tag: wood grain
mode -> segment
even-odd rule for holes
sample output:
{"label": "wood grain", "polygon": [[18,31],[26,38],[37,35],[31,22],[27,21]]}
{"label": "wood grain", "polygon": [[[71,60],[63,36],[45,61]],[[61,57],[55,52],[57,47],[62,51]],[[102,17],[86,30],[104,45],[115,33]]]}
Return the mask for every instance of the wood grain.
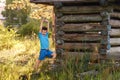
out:
{"label": "wood grain", "polygon": [[100,23],[85,23],[81,24],[65,24],[64,26],[60,27],[58,27],[60,31],[61,30],[66,32],[73,31],[98,31],[107,30],[107,27],[99,24]]}
{"label": "wood grain", "polygon": [[55,10],[58,12],[60,12],[66,14],[71,14],[84,13],[100,13],[102,11],[107,10],[107,12],[109,8],[110,10],[110,7],[106,7],[104,8],[100,6],[63,6],[62,8],[58,9]]}
{"label": "wood grain", "polygon": [[98,22],[102,21],[102,17],[99,15],[68,15],[64,16],[60,18],[56,19],[59,21],[68,22]]}

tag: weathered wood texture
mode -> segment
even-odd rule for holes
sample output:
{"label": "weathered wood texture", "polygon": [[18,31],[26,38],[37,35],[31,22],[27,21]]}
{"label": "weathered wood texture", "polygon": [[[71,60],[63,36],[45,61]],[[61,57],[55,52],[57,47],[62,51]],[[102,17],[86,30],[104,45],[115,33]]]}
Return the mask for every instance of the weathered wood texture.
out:
{"label": "weathered wood texture", "polygon": [[60,31],[61,30],[67,32],[71,31],[75,32],[73,31],[99,31],[106,30],[108,28],[105,26],[101,25],[98,23],[83,23],[79,24],[65,24],[64,26],[58,27]]}
{"label": "weathered wood texture", "polygon": [[109,11],[111,11],[111,7],[107,7],[103,8],[99,6],[65,6],[67,7],[62,7],[56,10],[58,12],[60,12],[66,14],[74,14],[78,13],[76,14],[81,13],[100,13],[102,11],[106,11],[104,10]]}
{"label": "weathered wood texture", "polygon": [[[100,47],[100,44],[96,43],[65,43],[62,45],[57,45],[57,48],[62,48],[66,50],[75,49],[76,50],[87,49],[96,50],[96,46],[97,48]],[[97,50],[98,52],[98,49]]]}
{"label": "weathered wood texture", "polygon": [[120,29],[112,29],[110,33],[111,36],[120,36]]}
{"label": "weathered wood texture", "polygon": [[112,28],[120,28],[120,21],[118,20],[111,19],[110,22]]}
{"label": "weathered wood texture", "polygon": [[111,13],[111,17],[114,18],[120,19],[120,12],[113,12],[115,13]]}
{"label": "weathered wood texture", "polygon": [[99,15],[68,15],[64,16],[59,19],[58,20],[58,21],[69,22],[98,22],[102,21],[102,17]]}
{"label": "weathered wood texture", "polygon": [[65,4],[58,8],[55,8],[56,18],[56,25],[57,23],[56,30],[56,47],[57,49],[61,49],[65,50],[61,52],[65,53],[69,52],[71,53],[75,53],[84,51],[88,53],[93,53],[91,52],[98,54],[100,53],[105,54],[107,50],[108,39],[107,38],[108,34],[107,32],[108,30],[107,25],[102,25],[101,23],[102,21],[106,22],[108,20],[108,16],[105,14],[100,14],[105,11],[109,12],[110,11],[110,7],[103,7],[98,5],[98,6],[93,4],[93,6],[88,5],[90,4],[84,5],[81,4],[76,6],[76,3],[71,4],[71,2],[69,6],[68,6],[66,2]]}
{"label": "weathered wood texture", "polygon": [[110,50],[110,52],[107,56],[110,58],[112,58],[116,60],[117,59],[119,59],[120,61],[120,47],[112,47]]}
{"label": "weathered wood texture", "polygon": [[65,34],[59,38],[66,41],[97,41],[100,40],[98,41],[103,40],[107,40],[106,36],[96,35],[82,34]]}
{"label": "weathered wood texture", "polygon": [[112,7],[114,7],[114,10],[113,11],[115,12],[111,13],[111,18],[110,23],[112,27],[112,29],[110,33],[111,36],[110,41],[112,48],[111,46],[110,53],[108,55],[109,58],[114,58],[115,60],[118,59],[120,60],[120,5],[116,5]]}
{"label": "weathered wood texture", "polygon": [[120,38],[111,38],[110,41],[111,45],[119,45],[120,47]]}

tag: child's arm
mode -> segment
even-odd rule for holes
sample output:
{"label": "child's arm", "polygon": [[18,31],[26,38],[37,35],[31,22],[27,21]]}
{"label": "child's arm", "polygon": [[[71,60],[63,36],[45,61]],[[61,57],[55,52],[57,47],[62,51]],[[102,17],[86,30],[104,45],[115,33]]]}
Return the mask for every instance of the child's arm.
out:
{"label": "child's arm", "polygon": [[39,32],[41,32],[43,25],[44,20],[42,19],[40,23],[41,23],[40,26]]}
{"label": "child's arm", "polygon": [[47,27],[49,33],[49,29],[50,25],[49,20],[44,20],[47,22]]}

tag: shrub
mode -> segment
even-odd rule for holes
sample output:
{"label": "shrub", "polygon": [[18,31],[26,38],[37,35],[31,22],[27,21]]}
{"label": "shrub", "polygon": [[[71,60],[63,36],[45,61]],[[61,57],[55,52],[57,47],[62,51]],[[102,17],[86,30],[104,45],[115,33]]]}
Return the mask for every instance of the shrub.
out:
{"label": "shrub", "polygon": [[37,20],[32,20],[26,24],[22,25],[18,31],[18,33],[22,36],[28,36],[26,35],[32,36],[32,34],[35,34],[33,33],[38,34],[39,28],[39,21]]}
{"label": "shrub", "polygon": [[8,49],[12,47],[15,43],[16,42],[15,37],[17,36],[15,31],[12,29],[6,28],[2,26],[0,26],[0,50],[4,49]]}

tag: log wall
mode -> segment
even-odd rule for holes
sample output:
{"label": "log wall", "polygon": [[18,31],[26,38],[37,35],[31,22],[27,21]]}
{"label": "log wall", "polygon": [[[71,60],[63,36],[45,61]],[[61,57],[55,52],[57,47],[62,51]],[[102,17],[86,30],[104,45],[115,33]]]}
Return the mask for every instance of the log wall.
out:
{"label": "log wall", "polygon": [[79,53],[77,54],[83,53],[81,54],[89,53],[93,53],[90,55],[94,54],[98,56],[106,55],[108,47],[109,41],[108,42],[108,37],[110,37],[108,33],[109,31],[110,26],[109,22],[110,18],[110,13],[111,9],[109,6],[105,6],[101,5],[98,1],[97,3],[93,1],[93,4],[90,0],[90,4],[89,5],[89,0],[88,2],[68,3],[60,2],[54,5],[55,6],[56,22],[56,49],[57,53],[60,53],[65,55],[68,54],[74,54]]}
{"label": "log wall", "polygon": [[112,7],[115,7],[112,9],[114,9],[112,13],[111,14],[111,18],[110,22],[112,29],[110,33],[110,41],[111,45],[110,54],[108,56],[116,59],[120,59],[120,5],[116,5]]}

